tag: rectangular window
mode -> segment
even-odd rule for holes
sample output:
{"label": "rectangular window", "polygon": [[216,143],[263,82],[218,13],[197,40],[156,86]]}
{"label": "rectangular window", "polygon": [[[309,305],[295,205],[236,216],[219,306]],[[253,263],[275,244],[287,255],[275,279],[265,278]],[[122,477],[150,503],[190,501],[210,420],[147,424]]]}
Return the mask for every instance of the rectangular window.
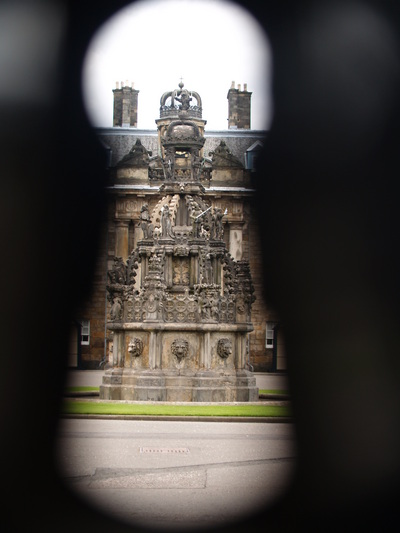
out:
{"label": "rectangular window", "polygon": [[81,345],[89,345],[90,343],[90,321],[88,320],[80,320],[81,326]]}
{"label": "rectangular window", "polygon": [[274,330],[276,323],[274,322],[267,322],[266,327],[266,348],[273,348],[274,346]]}

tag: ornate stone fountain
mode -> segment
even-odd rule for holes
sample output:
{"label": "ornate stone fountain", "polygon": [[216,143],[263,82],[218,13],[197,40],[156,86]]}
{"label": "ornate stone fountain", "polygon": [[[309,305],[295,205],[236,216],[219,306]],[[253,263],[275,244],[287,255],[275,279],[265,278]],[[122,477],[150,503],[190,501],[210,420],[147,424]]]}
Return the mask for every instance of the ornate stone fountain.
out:
{"label": "ornate stone fountain", "polygon": [[[223,211],[206,203],[204,185],[210,182],[212,170],[211,162],[202,156],[204,122],[201,118],[201,101],[198,94],[185,90],[181,82],[180,89],[163,95],[161,99],[160,118],[157,122],[160,135],[160,154],[149,161],[149,180],[160,180],[159,201],[152,210],[145,203],[141,209],[141,227],[143,236],[125,263],[121,258],[114,258],[114,267],[109,271],[107,291],[111,304],[109,321],[106,327],[113,332],[113,367],[106,371],[100,389],[100,398],[107,399],[172,401],[257,401],[258,393],[254,376],[245,369],[248,346],[248,333],[252,331],[251,308],[254,298],[249,266],[246,261],[235,261],[228,252],[223,237]],[[189,105],[193,97],[198,101],[196,106]]]}

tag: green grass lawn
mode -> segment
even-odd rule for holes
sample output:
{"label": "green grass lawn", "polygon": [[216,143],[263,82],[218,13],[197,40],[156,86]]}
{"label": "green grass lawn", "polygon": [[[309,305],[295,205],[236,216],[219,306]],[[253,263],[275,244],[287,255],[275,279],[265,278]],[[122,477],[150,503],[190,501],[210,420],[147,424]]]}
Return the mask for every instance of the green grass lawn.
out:
{"label": "green grass lawn", "polygon": [[86,414],[109,415],[127,415],[192,416],[226,416],[233,417],[237,416],[254,417],[284,417],[291,416],[290,406],[241,405],[215,405],[211,406],[207,405],[201,406],[184,405],[146,404],[130,404],[120,403],[73,401],[65,400],[62,409],[63,414]]}

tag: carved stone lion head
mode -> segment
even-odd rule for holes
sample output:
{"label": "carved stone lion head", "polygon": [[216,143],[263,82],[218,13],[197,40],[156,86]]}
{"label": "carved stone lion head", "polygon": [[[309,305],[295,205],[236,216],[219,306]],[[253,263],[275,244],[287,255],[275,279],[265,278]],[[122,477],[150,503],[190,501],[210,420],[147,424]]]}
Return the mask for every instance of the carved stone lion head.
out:
{"label": "carved stone lion head", "polygon": [[189,348],[189,344],[187,340],[185,339],[175,339],[172,344],[171,346],[171,350],[173,354],[177,357],[179,361],[181,360],[188,355]]}
{"label": "carved stone lion head", "polygon": [[230,339],[228,338],[222,338],[218,340],[217,348],[217,352],[220,357],[224,359],[227,359],[232,353],[232,343]]}
{"label": "carved stone lion head", "polygon": [[137,357],[141,356],[141,355],[143,351],[143,341],[139,338],[136,337],[132,339],[128,345],[128,351],[132,356]]}

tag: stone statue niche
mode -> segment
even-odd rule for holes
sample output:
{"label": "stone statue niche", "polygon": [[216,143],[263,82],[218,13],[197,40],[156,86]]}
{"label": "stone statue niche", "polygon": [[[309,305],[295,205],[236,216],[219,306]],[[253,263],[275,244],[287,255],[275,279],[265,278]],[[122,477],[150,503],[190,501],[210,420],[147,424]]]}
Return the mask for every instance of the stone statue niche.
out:
{"label": "stone statue niche", "polygon": [[197,125],[187,119],[190,109],[186,93],[173,92],[185,113],[184,119],[173,116],[162,139],[164,157],[160,163],[163,169],[158,201],[151,211],[145,202],[140,209],[140,224],[142,237],[126,262],[116,256],[112,269],[108,273],[107,293],[110,304],[108,327],[113,336],[113,356],[112,367],[106,371],[99,391],[102,399],[170,401],[258,401],[258,392],[254,376],[245,369],[248,346],[248,335],[253,329],[251,322],[251,306],[255,298],[248,262],[234,260],[229,253],[223,239],[224,211],[206,201],[202,181],[210,179],[210,170],[201,162],[200,152],[204,139]]}

